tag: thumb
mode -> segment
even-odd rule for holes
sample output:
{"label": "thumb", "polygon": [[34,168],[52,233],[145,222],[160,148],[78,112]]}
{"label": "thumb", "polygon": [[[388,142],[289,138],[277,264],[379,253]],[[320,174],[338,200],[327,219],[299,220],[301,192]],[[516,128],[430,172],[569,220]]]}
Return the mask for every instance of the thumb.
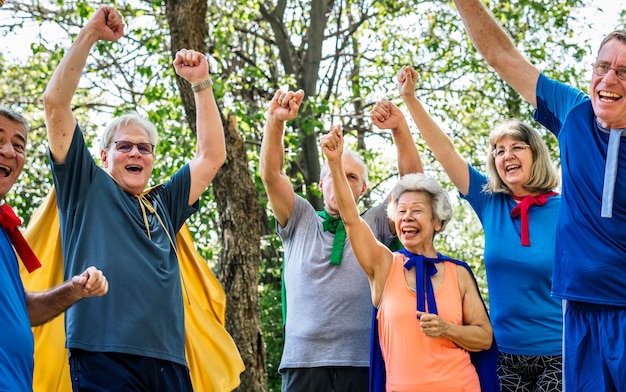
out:
{"label": "thumb", "polygon": [[75,285],[83,286],[87,281],[88,279],[88,277],[84,271],[82,274],[72,277],[72,283]]}

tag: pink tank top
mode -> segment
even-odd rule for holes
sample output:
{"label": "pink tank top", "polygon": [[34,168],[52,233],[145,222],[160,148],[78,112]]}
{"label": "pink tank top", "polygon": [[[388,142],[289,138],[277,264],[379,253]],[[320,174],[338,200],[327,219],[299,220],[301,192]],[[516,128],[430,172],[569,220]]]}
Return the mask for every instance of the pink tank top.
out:
{"label": "pink tank top", "polygon": [[[479,379],[468,352],[445,338],[429,338],[421,332],[419,320],[416,316],[416,292],[407,286],[404,274],[404,258],[402,254],[395,253],[386,283],[377,318],[380,334],[380,343],[386,367],[386,391],[391,392],[416,392],[421,391],[434,392],[475,392],[480,391]],[[439,316],[449,322],[461,325],[463,321],[461,296],[459,290],[456,264],[444,261],[444,278],[440,287],[435,290],[435,298]]]}

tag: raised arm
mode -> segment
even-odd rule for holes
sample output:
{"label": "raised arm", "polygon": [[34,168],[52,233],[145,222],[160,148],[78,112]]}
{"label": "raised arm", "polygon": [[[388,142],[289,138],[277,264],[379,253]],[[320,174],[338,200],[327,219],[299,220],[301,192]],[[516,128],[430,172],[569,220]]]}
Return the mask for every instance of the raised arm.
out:
{"label": "raised arm", "polygon": [[49,146],[53,161],[57,163],[64,163],[71,142],[76,124],[71,108],[71,102],[76,90],[89,53],[94,44],[100,40],[115,42],[124,34],[124,26],[121,14],[112,7],[101,7],[82,29],[54,72],[46,88],[44,95],[44,101],[46,125],[49,141]]}
{"label": "raised arm", "polygon": [[422,163],[418,151],[403,113],[390,101],[383,99],[376,103],[370,114],[370,118],[375,125],[381,129],[391,129],[392,135],[397,151],[398,169],[400,176],[411,173],[423,172]]}
{"label": "raised arm", "polygon": [[270,205],[277,220],[282,227],[286,225],[293,209],[295,198],[295,193],[289,179],[283,169],[284,161],[284,152],[283,141],[286,121],[294,119],[298,112],[304,97],[303,89],[295,92],[278,90],[269,104],[266,127],[262,142],[260,157],[260,175],[267,193]]}
{"label": "raised arm", "polygon": [[45,291],[39,292],[26,292],[26,303],[32,326],[41,325],[59,315],[72,305],[83,298],[105,295],[108,291],[108,281],[101,271],[93,267],[89,267],[82,274],[75,276],[71,279],[55,287]]}
{"label": "raised arm", "polygon": [[173,63],[176,73],[192,85],[196,107],[196,124],[197,130],[196,153],[189,163],[191,176],[191,184],[188,205],[195,203],[206,189],[226,159],[226,151],[223,127],[216,102],[213,94],[212,85],[209,75],[208,64],[205,55],[193,50],[182,49],[177,52]]}
{"label": "raised arm", "polygon": [[427,112],[415,94],[415,85],[418,75],[415,70],[407,66],[403,66],[398,75],[399,92],[420,132],[426,142],[436,158],[442,166],[453,183],[462,194],[466,195],[469,190],[469,172],[467,163],[457,150],[450,139]]}
{"label": "raised arm", "polygon": [[539,75],[538,69],[533,65],[517,50],[508,34],[498,23],[480,0],[454,0],[455,4],[464,23],[466,30],[475,47],[492,68],[529,103],[536,107],[536,87]]}
{"label": "raised arm", "polygon": [[390,250],[376,239],[369,226],[360,216],[342,164],[343,144],[343,137],[341,128],[336,125],[331,127],[330,132],[322,137],[321,146],[324,153],[327,158],[332,179],[334,193],[343,223],[354,253],[359,263],[369,278],[373,303],[376,307],[380,301],[393,256]]}

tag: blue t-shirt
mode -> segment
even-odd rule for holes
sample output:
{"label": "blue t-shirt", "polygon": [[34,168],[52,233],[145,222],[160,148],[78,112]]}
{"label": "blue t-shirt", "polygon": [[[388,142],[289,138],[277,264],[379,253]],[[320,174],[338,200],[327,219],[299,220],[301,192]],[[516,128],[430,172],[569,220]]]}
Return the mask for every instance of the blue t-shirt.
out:
{"label": "blue t-shirt", "polygon": [[580,91],[541,75],[537,85],[537,109],[534,118],[555,134],[559,141],[562,171],[562,198],[557,233],[553,287],[553,295],[566,299],[585,302],[626,307],[626,139],[621,137],[612,218],[601,218],[602,195],[609,133],[598,127],[590,99]]}
{"label": "blue t-shirt", "polygon": [[4,230],[0,229],[0,392],[32,391],[32,381],[34,365],[34,340],[30,325],[30,319],[26,307],[26,299],[25,292],[20,275],[18,261],[10,241]]}
{"label": "blue t-shirt", "polygon": [[161,359],[186,364],[182,289],[177,256],[170,240],[175,241],[175,236],[184,222],[198,207],[188,205],[191,178],[188,165],[184,166],[162,186],[157,187],[147,195],[167,230],[163,228],[156,215],[146,211],[150,234],[148,235],[138,199],[122,190],[108,174],[94,162],[77,125],[66,160],[63,164],[52,164],[60,221],[65,279],[77,274],[91,265],[101,269],[109,281],[108,295],[81,300],[66,311],[67,347],[97,352],[117,352]]}
{"label": "blue t-shirt", "polygon": [[470,185],[468,195],[460,195],[472,206],[483,226],[485,243],[484,258],[489,293],[490,313],[494,334],[500,351],[509,354],[541,356],[560,355],[562,343],[562,310],[561,301],[551,296],[551,290],[556,228],[559,207],[561,199],[560,195],[549,197],[543,206],[532,206],[529,210],[529,224],[530,246],[522,246],[521,241],[521,217],[511,218],[510,213],[517,204],[510,195],[499,193],[486,193],[481,190],[489,179],[469,164]]}

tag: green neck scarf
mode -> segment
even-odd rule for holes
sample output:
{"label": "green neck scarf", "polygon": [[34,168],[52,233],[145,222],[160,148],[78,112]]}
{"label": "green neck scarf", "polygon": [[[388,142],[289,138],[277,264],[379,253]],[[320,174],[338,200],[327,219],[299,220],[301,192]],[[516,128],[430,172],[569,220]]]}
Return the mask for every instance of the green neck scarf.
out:
{"label": "green neck scarf", "polygon": [[318,211],[317,214],[324,219],[323,226],[324,230],[329,232],[335,234],[330,260],[330,263],[334,265],[340,265],[344,246],[346,238],[346,232],[341,218],[331,216],[325,209],[322,211]]}
{"label": "green neck scarf", "polygon": [[[340,265],[341,263],[342,255],[346,237],[346,232],[342,221],[339,217],[334,217],[327,213],[325,209],[316,213],[324,219],[323,225],[324,231],[328,231],[335,234],[330,260],[330,263],[334,265]],[[284,278],[284,254],[283,257],[281,280],[281,288],[283,327],[285,326],[286,320],[286,312],[287,308],[286,299],[286,294]]]}
{"label": "green neck scarf", "polygon": [[404,249],[404,247],[397,236],[395,236],[392,241],[390,245],[387,247],[393,252],[395,252]]}

